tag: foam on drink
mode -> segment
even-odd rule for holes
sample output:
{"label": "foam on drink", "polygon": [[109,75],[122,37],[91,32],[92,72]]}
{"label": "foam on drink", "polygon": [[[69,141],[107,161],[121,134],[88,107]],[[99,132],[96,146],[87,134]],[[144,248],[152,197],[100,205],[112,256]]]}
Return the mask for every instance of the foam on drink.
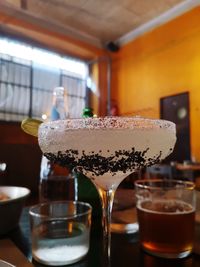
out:
{"label": "foam on drink", "polygon": [[175,215],[178,214],[189,213],[194,212],[194,208],[189,204],[185,202],[180,200],[175,200],[172,199],[168,200],[162,200],[154,201],[148,200],[142,201],[138,203],[137,208],[146,212],[161,214]]}

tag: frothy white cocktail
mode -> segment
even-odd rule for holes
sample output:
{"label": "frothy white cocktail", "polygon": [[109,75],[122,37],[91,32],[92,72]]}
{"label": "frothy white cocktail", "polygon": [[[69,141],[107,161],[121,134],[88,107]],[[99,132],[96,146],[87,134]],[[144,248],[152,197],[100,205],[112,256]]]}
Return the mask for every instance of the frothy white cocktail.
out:
{"label": "frothy white cocktail", "polygon": [[106,117],[104,118],[95,118],[73,119],[44,123],[40,126],[38,138],[40,146],[45,156],[51,160],[63,166],[67,166],[71,168],[75,168],[94,181],[95,184],[106,190],[116,187],[126,176],[142,166],[149,166],[162,160],[172,152],[176,139],[176,135],[175,124],[171,122],[160,120],[153,120],[136,117]]}

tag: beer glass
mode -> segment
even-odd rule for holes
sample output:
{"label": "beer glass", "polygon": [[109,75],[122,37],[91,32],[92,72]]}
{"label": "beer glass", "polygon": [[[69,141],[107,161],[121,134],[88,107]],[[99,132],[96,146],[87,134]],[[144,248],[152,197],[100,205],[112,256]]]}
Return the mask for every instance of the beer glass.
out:
{"label": "beer glass", "polygon": [[194,183],[188,181],[170,180],[160,180],[158,179],[154,180],[148,179],[150,180],[139,180],[135,182],[137,214],[138,218],[140,238],[141,247],[147,252],[153,255],[165,258],[182,258],[187,256],[192,252],[193,246],[195,219],[195,198]]}

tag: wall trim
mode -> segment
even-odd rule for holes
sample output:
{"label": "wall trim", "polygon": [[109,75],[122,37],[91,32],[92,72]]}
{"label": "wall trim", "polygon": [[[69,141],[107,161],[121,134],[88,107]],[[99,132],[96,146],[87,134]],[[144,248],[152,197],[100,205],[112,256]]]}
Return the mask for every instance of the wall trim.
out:
{"label": "wall trim", "polygon": [[118,45],[122,46],[136,39],[140,36],[170,21],[190,10],[198,6],[200,6],[200,0],[187,0],[177,5],[166,12],[155,18],[144,24],[132,31],[124,35],[115,41]]}

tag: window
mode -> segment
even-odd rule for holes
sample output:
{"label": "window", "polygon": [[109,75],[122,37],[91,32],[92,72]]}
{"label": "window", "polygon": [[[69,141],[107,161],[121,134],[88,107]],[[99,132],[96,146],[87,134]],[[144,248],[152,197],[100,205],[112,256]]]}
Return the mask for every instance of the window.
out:
{"label": "window", "polygon": [[88,73],[88,67],[86,63],[80,60],[64,57],[58,54],[41,49],[16,41],[6,38],[0,38],[0,120],[19,121],[29,116],[30,117],[42,119],[41,118],[44,113],[49,117],[52,103],[52,95],[53,89],[57,86],[62,86],[67,90],[68,98],[68,102],[70,117],[76,118],[81,116],[83,108],[85,107],[86,101],[86,81]]}

